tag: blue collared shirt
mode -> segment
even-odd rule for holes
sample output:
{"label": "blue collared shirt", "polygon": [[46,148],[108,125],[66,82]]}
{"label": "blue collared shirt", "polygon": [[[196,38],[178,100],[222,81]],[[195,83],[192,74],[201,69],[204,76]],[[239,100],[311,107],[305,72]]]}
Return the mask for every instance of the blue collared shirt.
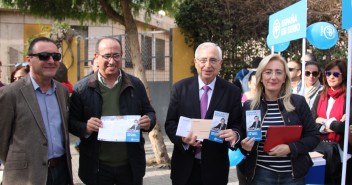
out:
{"label": "blue collared shirt", "polygon": [[51,88],[46,92],[42,91],[37,83],[33,78],[31,74],[30,75],[32,83],[37,99],[40,109],[45,128],[48,141],[48,159],[59,157],[63,156],[65,154],[64,141],[62,126],[61,114],[57,98],[55,93],[56,89],[55,83],[53,81]]}

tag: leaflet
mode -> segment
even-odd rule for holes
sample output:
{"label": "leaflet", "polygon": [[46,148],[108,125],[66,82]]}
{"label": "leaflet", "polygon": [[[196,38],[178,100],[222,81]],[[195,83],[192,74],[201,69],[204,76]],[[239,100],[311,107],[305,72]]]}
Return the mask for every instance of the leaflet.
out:
{"label": "leaflet", "polygon": [[246,111],[246,123],[247,137],[256,139],[255,140],[255,141],[259,141],[262,139],[261,118],[261,114],[260,110],[248,110],[250,111]]}
{"label": "leaflet", "polygon": [[140,127],[138,123],[139,118],[140,120],[140,115],[126,115],[122,116],[102,116],[101,119],[103,127],[99,128],[98,135],[98,140],[102,141],[117,142],[140,142]]}
{"label": "leaflet", "polygon": [[197,136],[197,140],[203,141],[201,140],[206,139],[208,139],[209,134],[212,120],[202,119],[193,119],[182,116],[181,116],[179,120],[179,121],[176,133],[177,136],[187,137],[188,133],[192,131],[193,135]]}
{"label": "leaflet", "polygon": [[219,131],[224,130],[226,129],[229,115],[229,113],[218,111],[214,111],[214,113],[212,123],[212,127],[209,134],[209,140],[216,142],[223,143],[223,138],[220,138],[218,135]]}

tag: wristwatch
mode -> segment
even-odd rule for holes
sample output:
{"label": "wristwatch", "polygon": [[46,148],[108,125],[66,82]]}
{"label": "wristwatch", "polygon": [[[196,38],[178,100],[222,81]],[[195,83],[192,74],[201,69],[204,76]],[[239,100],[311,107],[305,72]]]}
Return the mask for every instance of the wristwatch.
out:
{"label": "wristwatch", "polygon": [[323,120],[320,128],[319,131],[321,133],[327,133],[324,131],[326,127],[325,124],[327,122],[324,121]]}

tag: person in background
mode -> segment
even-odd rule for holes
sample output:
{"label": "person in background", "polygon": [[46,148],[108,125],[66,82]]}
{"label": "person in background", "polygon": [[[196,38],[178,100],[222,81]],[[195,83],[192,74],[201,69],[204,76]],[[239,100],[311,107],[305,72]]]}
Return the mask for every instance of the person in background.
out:
{"label": "person in background", "polygon": [[251,62],[251,68],[248,69],[249,72],[246,74],[242,80],[242,87],[243,93],[245,93],[249,91],[250,91],[249,84],[248,85],[249,78],[252,72],[255,72],[260,62],[263,58],[261,57],[255,57]]}
{"label": "person in background", "polygon": [[[290,73],[285,60],[280,55],[274,54],[265,57],[260,63],[256,71],[257,87],[257,92],[252,100],[246,101],[243,106],[242,131],[244,134],[246,130],[246,111],[253,110],[260,110],[261,116],[262,140],[254,142],[254,138],[244,137],[241,141],[239,146],[241,150],[246,156],[237,167],[237,173],[240,184],[260,185],[265,184],[281,184],[304,185],[304,179],[309,169],[313,164],[309,154],[319,143],[319,134],[314,125],[314,121],[310,110],[303,96],[291,94]],[[285,144],[280,144],[271,149],[268,153],[263,151],[267,129],[271,126],[285,126],[287,125],[301,125],[303,128],[300,140]]]}
{"label": "person in background", "polygon": [[48,38],[44,37],[38,37],[31,41],[28,51],[26,59],[30,67],[30,73],[22,79],[0,89],[0,105],[7,105],[0,112],[0,159],[5,165],[3,180],[3,185],[10,185],[14,184],[19,185],[25,184],[30,185],[62,185],[73,184],[70,147],[68,127],[68,118],[69,94],[67,90],[64,86],[53,79],[59,67],[61,56],[55,42]]}
{"label": "person in background", "polygon": [[315,120],[317,129],[320,133],[320,142],[315,151],[323,154],[326,160],[325,183],[328,184],[341,184],[341,173],[342,167],[341,158],[339,150],[343,150],[344,132],[346,114],[345,110],[346,96],[347,70],[347,65],[345,60],[333,60],[327,64],[325,68],[324,85],[323,89],[321,92],[316,98],[312,108],[313,117]]}
{"label": "person in background", "polygon": [[249,91],[248,91],[244,93],[243,92],[242,98],[241,100],[242,104],[249,99],[251,99],[255,96],[256,92],[256,79],[255,74],[256,76],[256,71],[252,71],[250,75],[249,76],[248,83]]}
{"label": "person in background", "polygon": [[123,54],[121,42],[115,38],[111,37],[105,37],[98,40],[96,46],[94,56],[98,63],[99,69],[97,72],[77,82],[71,95],[70,114],[70,132],[81,139],[80,148],[79,171],[79,177],[84,183],[89,185],[102,184],[115,184],[142,185],[146,167],[146,163],[144,145],[145,141],[141,132],[140,135],[140,142],[111,142],[101,141],[97,139],[99,128],[103,127],[102,116],[138,115],[142,116],[138,121],[141,131],[150,132],[156,124],[156,119],[155,112],[149,101],[144,85],[139,79],[122,71],[122,56]]}
{"label": "person in background", "polygon": [[315,99],[319,93],[323,88],[319,80],[321,73],[320,69],[317,63],[313,61],[309,61],[311,62],[306,62],[305,67],[305,82],[306,86],[305,93],[306,102],[307,102],[310,108],[312,108],[314,103]]}
{"label": "person in background", "polygon": [[[206,42],[199,45],[195,52],[194,62],[198,75],[196,76],[184,79],[178,82],[173,86],[165,124],[165,130],[167,134],[174,146],[171,163],[171,178],[173,185],[224,185],[228,184],[229,167],[228,148],[233,148],[238,141],[240,137],[239,131],[241,122],[241,96],[239,88],[228,82],[222,79],[218,76],[222,63],[222,50],[214,43]],[[224,139],[223,143],[214,142],[206,139],[203,142],[195,140],[198,138],[191,133],[186,137],[181,137],[176,135],[176,133],[180,116],[199,119],[212,119],[215,111],[227,112],[229,115],[226,129],[218,132],[218,136]]]}
{"label": "person in background", "polygon": [[99,67],[98,65],[98,61],[97,60],[96,61],[94,57],[91,61],[91,66],[92,70],[91,74],[96,73],[94,72],[98,71]]}
{"label": "person in background", "polygon": [[30,65],[29,67],[28,62],[20,62],[15,65],[15,69],[11,74],[11,83],[12,83],[19,80],[24,77],[28,74],[30,70]]}
{"label": "person in background", "polygon": [[302,66],[301,62],[295,60],[291,60],[291,61],[287,63],[288,68],[290,73],[289,76],[290,74],[291,83],[292,93],[297,94],[301,94],[302,86],[301,82]]}
{"label": "person in background", "polygon": [[249,72],[250,71],[246,68],[244,68],[240,70],[236,75],[233,81],[233,84],[239,88],[241,95],[244,92],[242,88],[242,83],[244,82],[242,82],[244,78]]}
{"label": "person in background", "polygon": [[72,93],[72,88],[73,88],[72,84],[68,81],[68,72],[67,68],[64,63],[60,62],[60,65],[58,70],[55,76],[54,77],[55,81],[56,80],[68,88],[69,93]]}

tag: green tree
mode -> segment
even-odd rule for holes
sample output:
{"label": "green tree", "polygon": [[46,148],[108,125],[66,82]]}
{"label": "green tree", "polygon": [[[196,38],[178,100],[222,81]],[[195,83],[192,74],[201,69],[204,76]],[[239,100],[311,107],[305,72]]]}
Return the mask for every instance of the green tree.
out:
{"label": "green tree", "polygon": [[[137,28],[134,16],[138,14],[140,9],[144,9],[146,12],[146,21],[150,17],[148,16],[157,11],[162,9],[166,10],[170,10],[172,5],[172,0],[97,0],[62,0],[58,1],[50,0],[1,0],[5,6],[16,8],[22,11],[39,17],[52,18],[58,20],[63,20],[67,18],[83,22],[89,20],[95,22],[99,22],[103,23],[112,20],[113,22],[117,22],[124,26],[127,34],[127,41],[130,48],[131,59],[133,65],[134,75],[142,81],[146,89],[149,99],[151,100],[150,92],[146,77],[145,70],[143,66]],[[148,134],[152,143],[155,156],[155,161],[159,164],[164,164],[169,163],[170,160],[168,155],[166,149],[161,132],[159,123],[158,122],[153,131]]]}
{"label": "green tree", "polygon": [[[226,79],[232,79],[238,70],[247,66],[250,61],[257,56],[269,54],[269,49],[266,45],[266,39],[268,32],[268,20],[270,15],[299,1],[297,0],[275,1],[241,0],[206,0],[206,4],[204,0],[186,0],[180,4],[179,9],[175,15],[176,22],[185,37],[185,41],[189,46],[194,47],[205,41],[211,41],[216,43],[223,49],[223,66],[220,75]],[[341,1],[335,0],[330,1],[308,0],[308,25],[320,21],[330,22],[338,28],[341,23]],[[307,43],[307,49],[315,55],[318,61],[327,60],[346,56],[346,52],[344,48],[344,44],[347,40],[344,32],[340,30],[340,42],[334,47],[328,50],[319,50]],[[290,46],[282,55],[295,59],[299,58],[301,51],[301,40],[291,42]]]}

